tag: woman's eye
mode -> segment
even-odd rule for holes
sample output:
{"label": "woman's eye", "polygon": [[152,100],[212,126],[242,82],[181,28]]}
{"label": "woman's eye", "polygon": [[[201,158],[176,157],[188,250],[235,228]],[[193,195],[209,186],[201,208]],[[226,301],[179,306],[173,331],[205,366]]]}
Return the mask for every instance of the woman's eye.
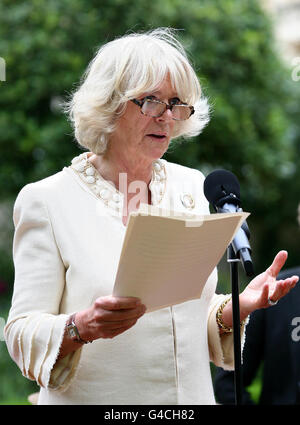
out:
{"label": "woman's eye", "polygon": [[183,102],[182,103],[180,99],[176,97],[177,98],[174,98],[170,99],[170,104],[174,104],[172,105],[178,104],[182,104]]}

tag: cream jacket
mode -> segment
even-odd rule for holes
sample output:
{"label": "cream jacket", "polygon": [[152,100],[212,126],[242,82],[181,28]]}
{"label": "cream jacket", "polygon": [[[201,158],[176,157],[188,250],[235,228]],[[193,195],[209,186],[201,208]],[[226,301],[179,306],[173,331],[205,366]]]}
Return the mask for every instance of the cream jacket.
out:
{"label": "cream jacket", "polygon": [[[66,322],[70,314],[88,308],[98,297],[111,295],[126,228],[118,211],[123,205],[123,195],[101,177],[88,160],[88,152],[74,158],[72,166],[64,168],[61,172],[40,181],[25,186],[18,195],[14,210],[15,235],[13,252],[15,267],[15,279],[12,303],[5,331],[5,338],[10,355],[20,368],[24,376],[37,382],[41,388],[38,404],[215,404],[209,360],[226,369],[233,369],[233,339],[230,333],[220,337],[215,315],[218,308],[228,295],[216,295],[217,274],[216,269],[207,281],[201,298],[146,314],[131,329],[112,339],[99,339],[83,346],[63,359],[56,362]],[[153,174],[150,186],[153,205],[184,212],[192,209],[198,214],[209,214],[208,204],[203,194],[203,176],[199,171],[162,160],[153,162]]]}

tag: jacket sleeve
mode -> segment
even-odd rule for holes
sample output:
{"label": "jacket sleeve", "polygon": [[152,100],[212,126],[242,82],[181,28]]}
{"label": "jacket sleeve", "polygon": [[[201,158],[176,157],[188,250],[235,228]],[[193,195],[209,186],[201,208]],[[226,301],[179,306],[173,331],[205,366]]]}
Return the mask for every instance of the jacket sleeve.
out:
{"label": "jacket sleeve", "polygon": [[[221,367],[226,370],[234,370],[234,358],[233,337],[233,333],[224,333],[220,335],[218,326],[216,320],[216,315],[217,311],[220,305],[231,295],[215,294],[212,299],[209,310],[208,321],[208,340],[210,359],[215,365]],[[248,321],[248,317],[246,321],[241,328],[241,347],[243,350],[245,335],[245,328]]]}
{"label": "jacket sleeve", "polygon": [[56,243],[46,206],[43,200],[43,188],[34,183],[24,187],[19,194],[15,203],[13,216],[15,228],[13,248],[13,256],[15,268],[15,279],[12,303],[4,333],[6,342],[10,355],[20,368],[24,376],[37,382],[40,386],[45,387],[59,388],[61,385],[66,386],[74,374],[80,357],[81,348],[60,361],[56,361],[64,333],[66,322],[69,315],[59,313],[60,302],[65,286],[65,268]]}
{"label": "jacket sleeve", "polygon": [[[247,333],[244,346],[243,357],[243,366],[242,370],[243,380],[243,389],[242,398],[243,404],[255,404],[246,388],[251,385],[258,372],[260,366],[263,360],[264,354],[263,352],[264,346],[265,315],[266,309],[261,309],[253,312],[250,316],[249,322],[247,326]],[[218,402],[222,404],[234,404],[235,399],[234,388],[234,373],[231,371],[225,371],[219,368],[216,372],[214,382],[215,394]]]}

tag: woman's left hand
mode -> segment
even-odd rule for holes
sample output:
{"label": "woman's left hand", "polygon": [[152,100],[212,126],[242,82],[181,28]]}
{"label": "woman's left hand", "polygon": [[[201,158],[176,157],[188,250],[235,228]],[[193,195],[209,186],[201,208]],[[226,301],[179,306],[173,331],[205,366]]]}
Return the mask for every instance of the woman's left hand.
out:
{"label": "woman's left hand", "polygon": [[276,280],[278,274],[286,261],[288,255],[286,251],[280,251],[275,257],[271,266],[264,272],[254,278],[240,295],[240,311],[241,317],[245,317],[253,311],[257,309],[270,307],[273,303],[279,300],[284,296],[295,286],[299,279],[299,276],[293,276],[283,280]]}

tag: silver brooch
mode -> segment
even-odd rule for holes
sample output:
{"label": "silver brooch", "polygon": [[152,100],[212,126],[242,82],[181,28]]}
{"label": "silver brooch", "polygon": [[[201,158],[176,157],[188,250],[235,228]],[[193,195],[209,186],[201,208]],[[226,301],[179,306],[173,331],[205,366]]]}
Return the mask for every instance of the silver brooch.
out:
{"label": "silver brooch", "polygon": [[193,209],[195,206],[195,202],[191,194],[187,193],[183,193],[185,194],[181,194],[181,201],[184,207],[186,207],[188,209]]}

